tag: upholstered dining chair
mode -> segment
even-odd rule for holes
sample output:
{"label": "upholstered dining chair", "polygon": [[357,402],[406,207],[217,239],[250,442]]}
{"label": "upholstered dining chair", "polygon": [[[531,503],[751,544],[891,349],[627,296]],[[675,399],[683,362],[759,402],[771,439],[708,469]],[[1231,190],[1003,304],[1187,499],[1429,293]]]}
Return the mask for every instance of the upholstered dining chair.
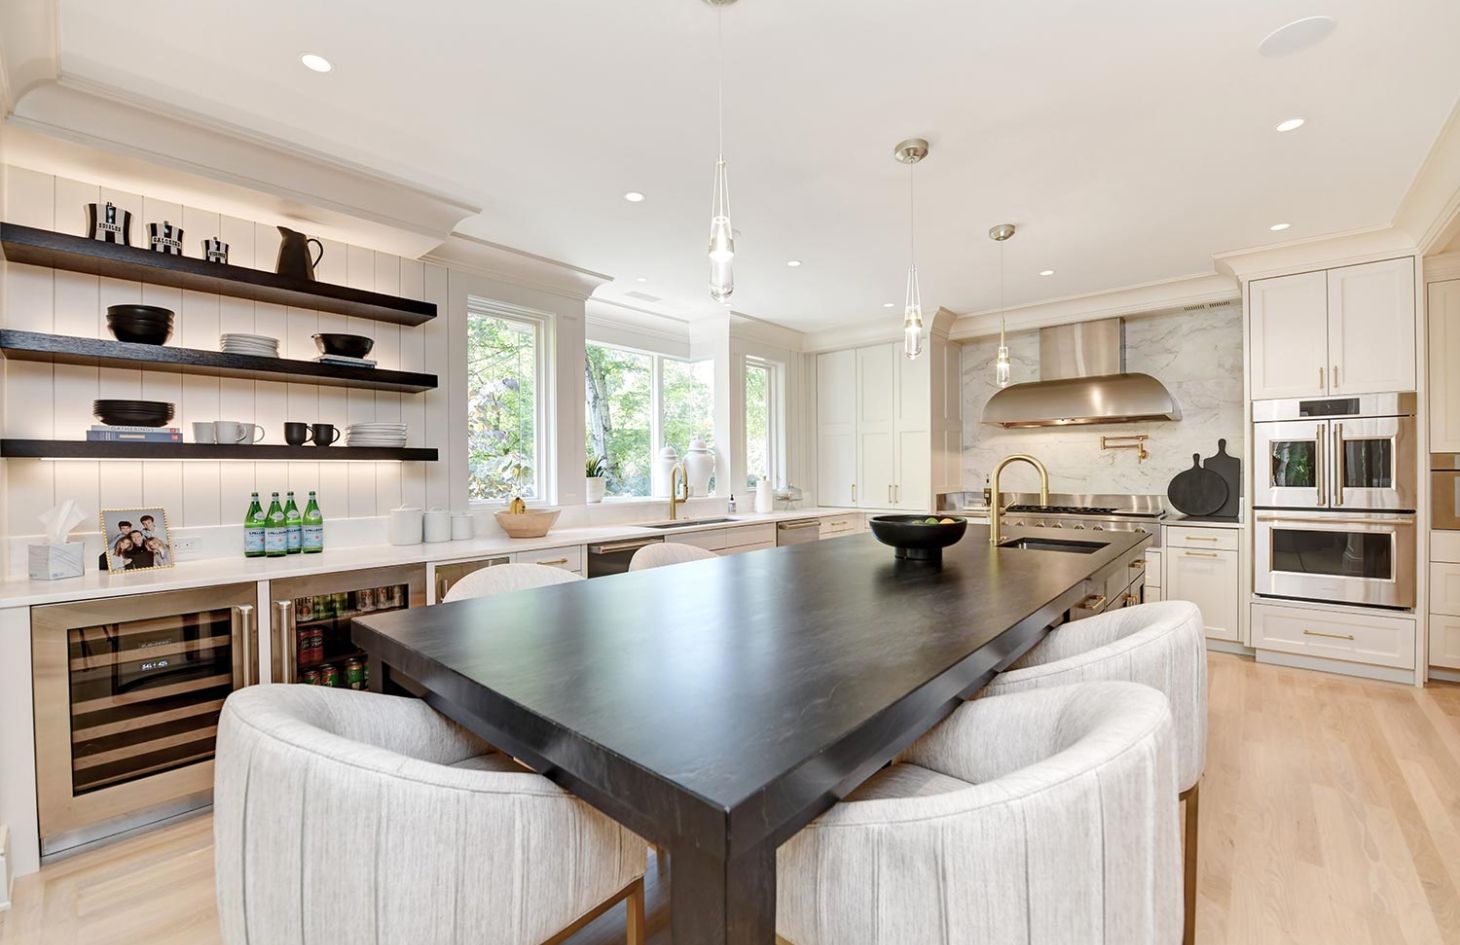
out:
{"label": "upholstered dining chair", "polygon": [[1199,784],[1204,766],[1207,719],[1207,668],[1202,615],[1195,604],[1184,601],[1167,601],[1124,608],[1059,626],[978,694],[977,699],[1080,682],[1111,680],[1139,682],[1159,690],[1169,699],[1175,722],[1179,798],[1184,804],[1184,943],[1192,945],[1195,926],[1199,808]]}
{"label": "upholstered dining chair", "polygon": [[443,598],[442,603],[478,597],[484,597],[521,590],[583,580],[582,575],[547,565],[510,563],[480,569],[464,576],[451,587]]}
{"label": "upholstered dining chair", "polygon": [[486,746],[418,700],[349,690],[267,684],[233,692],[222,709],[217,740],[214,797],[215,866],[220,927],[226,945],[298,945],[326,941],[351,945],[402,942],[424,945],[558,943],[621,900],[628,901],[628,942],[642,945],[645,842],[553,784]]}
{"label": "upholstered dining chair", "polygon": [[1093,683],[967,702],[844,800],[785,843],[777,852],[777,939],[797,945],[905,945],[909,943],[987,942],[1044,945],[1102,942],[1126,945],[1173,945],[1181,929],[1175,757],[1170,709],[1161,693],[1133,683]]}
{"label": "upholstered dining chair", "polygon": [[635,571],[719,557],[715,552],[692,545],[666,542],[647,545],[635,552],[630,561],[629,570]]}

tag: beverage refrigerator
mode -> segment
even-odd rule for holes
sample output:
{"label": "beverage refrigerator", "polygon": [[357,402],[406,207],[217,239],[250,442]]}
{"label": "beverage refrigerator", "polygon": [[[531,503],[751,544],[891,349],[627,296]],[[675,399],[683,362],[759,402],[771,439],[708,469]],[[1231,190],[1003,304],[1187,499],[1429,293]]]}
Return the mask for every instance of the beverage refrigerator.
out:
{"label": "beverage refrigerator", "polygon": [[312,684],[363,689],[369,689],[364,653],[351,641],[351,622],[354,617],[426,605],[426,565],[361,569],[360,570],[270,581],[272,678],[275,682]]}
{"label": "beverage refrigerator", "polygon": [[33,608],[31,621],[36,745],[36,780],[41,853],[47,856],[211,804],[214,748],[219,712],[229,692],[258,682],[257,584],[243,583],[195,590],[130,595]]}

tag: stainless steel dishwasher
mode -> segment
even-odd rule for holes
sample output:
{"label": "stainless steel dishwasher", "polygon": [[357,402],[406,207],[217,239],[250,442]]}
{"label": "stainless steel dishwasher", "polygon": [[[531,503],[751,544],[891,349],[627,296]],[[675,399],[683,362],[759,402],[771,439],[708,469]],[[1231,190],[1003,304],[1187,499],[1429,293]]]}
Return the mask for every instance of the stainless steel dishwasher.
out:
{"label": "stainless steel dishwasher", "polygon": [[663,537],[651,537],[588,545],[588,552],[586,564],[586,577],[590,578],[627,572],[634,553],[646,546],[663,542]]}
{"label": "stainless steel dishwasher", "polygon": [[820,519],[811,519],[778,522],[776,532],[776,545],[781,546],[818,541],[820,536]]}

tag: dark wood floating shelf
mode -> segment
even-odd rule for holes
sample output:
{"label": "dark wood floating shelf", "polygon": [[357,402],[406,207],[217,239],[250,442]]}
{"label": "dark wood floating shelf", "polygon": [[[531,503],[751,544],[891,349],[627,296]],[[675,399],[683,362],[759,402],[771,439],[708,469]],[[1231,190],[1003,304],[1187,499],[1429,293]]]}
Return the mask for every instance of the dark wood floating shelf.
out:
{"label": "dark wood floating shelf", "polygon": [[0,242],[6,259],[15,262],[161,285],[166,285],[410,326],[420,325],[436,317],[437,308],[434,303],[397,297],[333,284],[289,278],[260,269],[207,262],[202,259],[168,254],[9,223],[0,223]]}
{"label": "dark wood floating shelf", "polygon": [[306,383],[326,386],[417,393],[437,388],[437,375],[325,364],[315,362],[124,342],[108,339],[85,338],[14,330],[0,330],[0,351],[9,359],[16,360],[128,368],[154,368],[188,374],[242,378],[260,381]]}
{"label": "dark wood floating shelf", "polygon": [[272,445],[226,445],[182,443],[97,442],[81,440],[52,440],[4,439],[0,442],[0,458],[170,460],[241,460],[252,461],[281,460],[307,462],[322,461],[436,461],[439,453],[433,448],[387,448],[335,446],[327,447]]}

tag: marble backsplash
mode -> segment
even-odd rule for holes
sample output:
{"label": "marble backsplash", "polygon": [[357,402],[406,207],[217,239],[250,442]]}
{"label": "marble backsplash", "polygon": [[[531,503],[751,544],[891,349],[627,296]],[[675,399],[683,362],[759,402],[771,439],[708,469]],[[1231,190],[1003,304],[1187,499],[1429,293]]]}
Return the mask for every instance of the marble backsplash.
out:
{"label": "marble backsplash", "polygon": [[[1166,384],[1180,408],[1182,420],[1094,425],[1071,428],[1004,429],[981,422],[984,405],[997,389],[994,378],[997,337],[965,343],[962,350],[963,482],[967,490],[979,491],[998,460],[1009,453],[1027,452],[1042,460],[1050,471],[1052,491],[1082,493],[1164,493],[1172,477],[1192,464],[1192,454],[1213,455],[1219,438],[1226,438],[1228,453],[1241,457],[1243,412],[1241,304],[1236,301],[1224,306],[1193,312],[1126,318],[1126,370],[1150,374]],[[1037,380],[1039,375],[1039,336],[1037,330],[1008,335],[1013,383]],[[1134,450],[1100,451],[1100,435],[1147,434],[1150,457],[1139,465]],[[1039,478],[1026,464],[1019,464],[1006,470],[1003,491],[1035,491]]]}

